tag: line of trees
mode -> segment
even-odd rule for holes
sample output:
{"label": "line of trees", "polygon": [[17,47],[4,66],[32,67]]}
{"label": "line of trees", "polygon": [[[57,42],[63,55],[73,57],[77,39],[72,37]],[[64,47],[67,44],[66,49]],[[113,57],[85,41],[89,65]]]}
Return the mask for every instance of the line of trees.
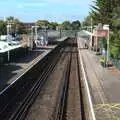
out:
{"label": "line of trees", "polygon": [[3,35],[1,34],[5,35],[6,33],[6,29],[7,31],[6,27],[6,23],[2,20],[0,20],[0,35]]}
{"label": "line of trees", "polygon": [[111,57],[118,59],[120,58],[120,0],[95,0],[93,1],[94,5],[91,5],[91,10],[89,14],[85,19],[83,23],[83,25],[90,26],[91,18],[93,19],[93,24],[96,25],[99,23],[105,24],[109,24],[110,26],[110,30],[111,28],[112,33],[110,37],[110,47]]}
{"label": "line of trees", "polygon": [[[39,26],[39,29],[42,29],[44,25],[45,27],[46,25],[47,29],[55,30],[57,29],[66,30],[80,30],[81,25],[80,21],[77,20],[72,22],[68,21],[64,21],[64,22],[60,24],[56,22],[50,22],[46,20],[38,20],[35,24]],[[27,29],[24,29],[25,27],[24,23],[22,22],[18,19],[11,16],[7,18],[6,21],[0,20],[0,35],[4,35],[7,34],[7,27],[8,21],[13,21],[11,22],[15,24],[12,24],[11,32],[14,33],[16,32],[18,34],[26,34],[28,32]]]}
{"label": "line of trees", "polygon": [[18,34],[26,33],[27,32],[23,29],[24,25],[23,22],[22,22],[18,19],[11,16],[9,17],[8,18],[7,16],[6,21],[0,20],[0,35],[6,35],[7,33],[7,25],[9,21],[12,25],[11,26],[11,33],[15,33],[16,32]]}
{"label": "line of trees", "polygon": [[59,24],[56,22],[50,22],[46,20],[39,20],[38,22],[37,20],[37,25],[41,26],[39,27],[42,28],[42,26],[47,26],[47,29],[51,29],[56,30],[57,28],[63,30],[80,30],[81,25],[80,21],[77,20],[72,22],[68,21],[64,21],[63,23]]}

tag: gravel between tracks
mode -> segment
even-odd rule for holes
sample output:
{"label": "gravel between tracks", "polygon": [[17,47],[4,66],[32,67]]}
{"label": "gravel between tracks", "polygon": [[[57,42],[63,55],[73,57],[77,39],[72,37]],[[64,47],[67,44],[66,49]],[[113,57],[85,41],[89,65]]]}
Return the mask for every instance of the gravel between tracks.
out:
{"label": "gravel between tracks", "polygon": [[66,109],[66,120],[81,120],[81,110],[80,95],[80,89],[79,82],[79,78],[78,73],[79,75],[78,71],[77,58],[77,51],[75,47],[72,53],[72,56],[71,67],[69,80],[68,93]]}
{"label": "gravel between tracks", "polygon": [[59,90],[63,75],[66,63],[66,59],[62,59],[65,57],[63,54],[60,60],[54,70],[51,74],[41,91],[39,95],[34,103],[28,113],[28,115],[27,115],[25,120],[48,120],[52,119],[53,111],[54,111],[57,100]]}
{"label": "gravel between tracks", "polygon": [[[80,85],[78,69],[77,52],[77,46],[74,46],[75,44],[73,43],[73,47],[71,43],[69,43],[67,48],[67,49],[64,50],[62,55],[56,66],[51,74],[48,78],[40,93],[32,106],[29,111],[25,119],[26,120],[53,120],[56,107],[57,103],[58,105],[58,100],[60,96],[61,86],[63,84],[65,71],[66,70],[66,66],[69,58],[69,54],[71,53],[72,50],[72,59],[70,71],[69,82],[67,98],[66,103],[65,118],[63,119],[68,120],[82,120],[81,115],[81,104],[80,99],[81,101],[80,94]],[[71,44],[72,47],[69,46]]]}

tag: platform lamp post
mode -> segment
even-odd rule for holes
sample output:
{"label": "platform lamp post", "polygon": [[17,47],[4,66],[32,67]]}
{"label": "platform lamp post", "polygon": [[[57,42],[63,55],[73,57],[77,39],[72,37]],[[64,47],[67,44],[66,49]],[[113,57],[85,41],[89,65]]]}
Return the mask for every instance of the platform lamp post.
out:
{"label": "platform lamp post", "polygon": [[[9,37],[10,32],[11,32],[12,25],[13,23],[14,25],[13,20],[8,20],[7,23],[7,40],[8,42],[10,38]],[[6,52],[8,53],[8,63],[10,60],[10,51]]]}
{"label": "platform lamp post", "polygon": [[92,28],[93,24],[93,20],[91,16],[91,32],[93,32],[93,28],[92,30],[93,26]]}
{"label": "platform lamp post", "polygon": [[60,35],[59,37],[61,38],[62,36],[62,30],[61,26],[57,26],[56,30],[57,29],[59,31]]}
{"label": "platform lamp post", "polygon": [[34,28],[35,26],[35,39],[37,42],[38,38],[38,30],[39,26],[35,25]]}
{"label": "platform lamp post", "polygon": [[10,29],[9,31],[10,25],[7,25],[7,34],[8,36]]}
{"label": "platform lamp post", "polygon": [[47,38],[47,32],[48,26],[45,26],[43,27],[46,33],[46,40]]}
{"label": "platform lamp post", "polygon": [[17,23],[15,30],[15,34],[17,35],[19,31],[19,25]]}
{"label": "platform lamp post", "polygon": [[[7,23],[7,36],[9,35],[12,29],[12,25],[13,23],[14,25],[13,20],[8,20]],[[8,41],[8,37],[7,38]]]}
{"label": "platform lamp post", "polygon": [[[8,38],[10,31],[10,25],[8,23],[7,28],[7,41],[9,41],[9,38]],[[10,50],[9,52],[8,50],[7,55],[8,63],[10,60]]]}
{"label": "platform lamp post", "polygon": [[61,26],[59,30],[60,30],[60,38],[62,38],[62,31]]}
{"label": "platform lamp post", "polygon": [[48,26],[45,26],[46,36],[45,43],[47,46],[48,42],[48,30],[47,32]]}
{"label": "platform lamp post", "polygon": [[59,38],[63,37],[62,36],[62,31],[61,26],[57,26],[56,29],[57,30],[58,30],[60,34],[59,33]]}
{"label": "platform lamp post", "polygon": [[[30,44],[31,50],[33,48],[35,40],[36,41],[37,43],[38,35],[38,31],[37,30],[39,26],[35,25],[36,26],[32,26],[31,29],[31,39]],[[35,39],[34,38],[34,31],[35,33]]]}
{"label": "platform lamp post", "polygon": [[30,45],[29,43],[30,47],[30,50],[32,50],[33,46],[34,32],[33,30],[34,28],[34,26],[32,26],[31,29],[31,34]]}
{"label": "platform lamp post", "polygon": [[90,49],[91,51],[92,44],[93,32],[93,20],[91,16],[91,39],[90,37],[91,41],[89,44]]}
{"label": "platform lamp post", "polygon": [[42,26],[42,28],[45,32],[45,41],[49,42],[48,41],[48,31],[47,33],[48,26]]}

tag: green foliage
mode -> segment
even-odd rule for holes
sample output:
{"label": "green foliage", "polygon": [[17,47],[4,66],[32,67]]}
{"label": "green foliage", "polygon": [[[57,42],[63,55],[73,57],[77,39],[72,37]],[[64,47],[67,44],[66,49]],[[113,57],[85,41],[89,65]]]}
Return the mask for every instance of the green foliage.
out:
{"label": "green foliage", "polygon": [[100,41],[101,41],[102,46],[107,52],[107,40],[104,36]]}
{"label": "green foliage", "polygon": [[9,16],[11,17],[7,17],[6,23],[10,23],[8,22],[12,23],[11,29],[11,33],[16,33],[17,31],[18,34],[25,33],[27,32],[23,29],[23,23],[19,20],[18,19],[13,17],[14,16]]}
{"label": "green foliage", "polygon": [[91,15],[88,15],[85,19],[82,24],[84,26],[90,26],[91,24]]}
{"label": "green foliage", "polygon": [[7,30],[6,27],[6,23],[4,21],[0,20],[0,35],[5,35]]}
{"label": "green foliage", "polygon": [[113,14],[112,25],[114,29],[115,30],[119,30],[120,28],[120,7],[116,7],[115,9],[114,7],[112,14]]}
{"label": "green foliage", "polygon": [[6,21],[13,21],[15,18],[12,16],[8,16],[10,17],[7,17]]}
{"label": "green foliage", "polygon": [[70,21],[65,21],[61,24],[61,28],[64,30],[72,30],[72,27]]}
{"label": "green foliage", "polygon": [[39,24],[40,28],[42,28],[46,26],[48,27],[49,25],[49,21],[45,20],[38,20],[37,23],[38,26]]}
{"label": "green foliage", "polygon": [[56,22],[50,22],[46,20],[39,20],[38,19],[37,24],[40,28],[40,29],[44,29],[42,28],[47,27],[47,29],[51,29],[56,30],[56,28],[58,25],[58,23]]}
{"label": "green foliage", "polygon": [[114,28],[113,25],[113,19],[115,23],[116,16],[119,16],[117,15],[119,14],[115,15],[117,14],[115,13],[119,13],[120,15],[120,9],[117,8],[120,6],[120,1],[118,0],[96,0],[95,2],[94,0],[94,5],[90,7],[93,7],[91,8],[92,10],[91,9],[92,16],[95,22],[98,23],[109,24],[112,29]]}
{"label": "green foliage", "polygon": [[73,30],[79,30],[81,26],[80,21],[76,20],[78,21],[74,21],[71,23],[72,29]]}
{"label": "green foliage", "polygon": [[73,21],[72,23],[69,21],[64,21],[61,25],[61,29],[66,30],[79,30],[81,26],[81,25],[80,21],[76,20],[77,21]]}
{"label": "green foliage", "polygon": [[110,46],[111,56],[114,58],[118,59],[119,58],[120,60],[120,31],[117,32],[117,31],[111,36],[110,41]]}
{"label": "green foliage", "polygon": [[[84,24],[88,26],[90,26],[90,20],[91,16],[93,19],[93,23],[94,25],[100,23],[105,24],[109,24],[112,31],[113,32],[110,38],[110,52],[112,57],[116,59],[117,58],[119,58],[120,60],[120,0],[94,0],[94,5],[91,6],[91,11],[87,18],[85,19]],[[107,48],[107,44],[105,39],[103,37],[102,44],[105,49]]]}
{"label": "green foliage", "polygon": [[57,30],[56,29],[58,25],[58,23],[54,22],[50,22],[48,26],[49,29]]}

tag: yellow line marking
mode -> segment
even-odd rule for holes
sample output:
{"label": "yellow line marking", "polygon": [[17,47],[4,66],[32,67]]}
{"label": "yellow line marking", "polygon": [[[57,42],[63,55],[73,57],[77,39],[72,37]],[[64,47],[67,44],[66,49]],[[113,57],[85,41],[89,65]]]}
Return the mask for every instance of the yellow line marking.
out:
{"label": "yellow line marking", "polygon": [[[110,104],[100,104],[94,105],[94,109],[96,110],[103,109],[108,108],[106,107],[113,109],[114,108],[120,110],[120,104],[116,103],[118,104],[112,103]],[[112,109],[112,111],[113,111],[113,110]]]}

